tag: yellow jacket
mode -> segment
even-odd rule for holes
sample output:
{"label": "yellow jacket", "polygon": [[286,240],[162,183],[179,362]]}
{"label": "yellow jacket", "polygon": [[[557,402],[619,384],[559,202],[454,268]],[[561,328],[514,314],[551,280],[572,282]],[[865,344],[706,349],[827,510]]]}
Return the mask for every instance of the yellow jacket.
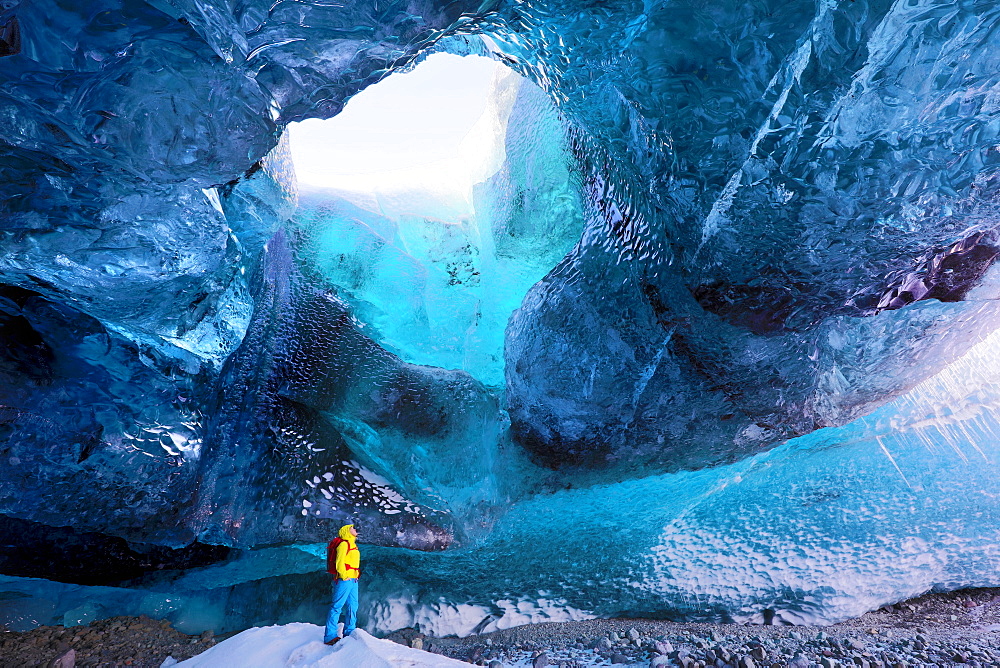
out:
{"label": "yellow jacket", "polygon": [[343,540],[336,546],[336,569],[339,579],[355,579],[359,577],[360,573],[360,553],[355,542],[355,538],[351,535],[350,530],[354,525],[345,525],[340,530],[338,535]]}

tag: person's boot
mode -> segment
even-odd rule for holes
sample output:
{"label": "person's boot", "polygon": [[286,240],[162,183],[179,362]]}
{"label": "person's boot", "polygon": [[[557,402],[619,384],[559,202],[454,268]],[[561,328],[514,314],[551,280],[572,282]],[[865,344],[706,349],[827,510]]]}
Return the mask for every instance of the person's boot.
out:
{"label": "person's boot", "polygon": [[336,644],[337,642],[341,640],[341,638],[337,637],[325,642],[326,645],[332,646]]}

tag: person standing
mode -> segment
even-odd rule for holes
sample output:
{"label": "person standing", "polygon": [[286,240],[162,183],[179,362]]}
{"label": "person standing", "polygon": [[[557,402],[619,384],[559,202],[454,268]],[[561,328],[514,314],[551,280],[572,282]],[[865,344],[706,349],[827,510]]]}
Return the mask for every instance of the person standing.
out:
{"label": "person standing", "polygon": [[358,579],[360,575],[360,553],[356,544],[358,533],[352,523],[341,527],[337,537],[328,544],[327,569],[334,577],[332,588],[332,603],[328,614],[324,637],[325,644],[332,645],[339,641],[338,626],[342,611],[346,616],[344,627],[344,637],[350,635],[356,627],[356,620],[358,605]]}

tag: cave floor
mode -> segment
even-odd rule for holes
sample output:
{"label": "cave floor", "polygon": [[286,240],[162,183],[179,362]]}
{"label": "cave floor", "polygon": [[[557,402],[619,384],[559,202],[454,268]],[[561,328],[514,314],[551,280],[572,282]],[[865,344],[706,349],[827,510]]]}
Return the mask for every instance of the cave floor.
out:
{"label": "cave floor", "polygon": [[[777,626],[669,622],[645,619],[605,619],[524,626],[466,638],[433,638],[407,628],[390,634],[389,639],[479,665],[509,668],[527,666],[574,668],[611,665],[704,667],[727,664],[741,668],[835,666],[1000,666],[1000,587],[926,595],[868,613],[861,617],[830,626]],[[125,666],[159,668],[169,656],[180,661],[206,650],[220,640],[209,633],[191,637],[172,628],[168,623],[145,618],[117,617],[77,627],[47,626],[24,632],[0,632],[0,668],[49,666],[73,649],[75,666]]]}

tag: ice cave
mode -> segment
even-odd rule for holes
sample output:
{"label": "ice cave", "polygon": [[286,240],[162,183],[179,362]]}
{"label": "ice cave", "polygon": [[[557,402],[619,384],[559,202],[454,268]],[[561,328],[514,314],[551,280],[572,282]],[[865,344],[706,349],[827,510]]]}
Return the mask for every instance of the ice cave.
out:
{"label": "ice cave", "polygon": [[[349,0],[2,0],[0,15],[0,623],[13,630],[132,614],[167,620],[188,633],[323,619],[326,604],[325,543],[346,520],[362,531],[369,579],[362,593],[361,627],[376,634],[405,627],[460,636],[533,622],[619,616],[796,624],[832,623],[929,591],[1000,585],[1000,218],[1000,4],[983,0]],[[423,126],[455,124],[409,103],[363,111],[375,135],[343,134],[318,160],[337,184],[311,184],[296,152],[296,128],[347,118],[356,102],[445,58],[489,65],[478,116],[450,145]],[[415,135],[420,159],[366,155],[367,145]]]}

